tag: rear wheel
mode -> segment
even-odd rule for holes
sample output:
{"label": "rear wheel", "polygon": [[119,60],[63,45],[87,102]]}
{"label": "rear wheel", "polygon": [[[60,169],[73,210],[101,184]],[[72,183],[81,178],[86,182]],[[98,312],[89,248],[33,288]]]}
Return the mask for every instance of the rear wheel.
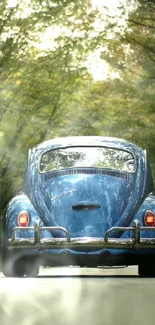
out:
{"label": "rear wheel", "polygon": [[39,265],[36,259],[34,258],[21,257],[17,259],[14,254],[10,252],[7,248],[3,248],[2,257],[2,270],[3,274],[7,277],[22,277],[25,275],[29,277],[36,277],[39,273]]}
{"label": "rear wheel", "polygon": [[155,265],[151,263],[147,262],[149,263],[141,264],[139,264],[138,267],[138,272],[139,276],[144,277],[155,277]]}
{"label": "rear wheel", "polygon": [[5,248],[2,253],[2,273],[7,277],[23,277],[24,275],[24,270],[23,266],[20,262],[20,260],[15,260],[14,254],[12,254]]}

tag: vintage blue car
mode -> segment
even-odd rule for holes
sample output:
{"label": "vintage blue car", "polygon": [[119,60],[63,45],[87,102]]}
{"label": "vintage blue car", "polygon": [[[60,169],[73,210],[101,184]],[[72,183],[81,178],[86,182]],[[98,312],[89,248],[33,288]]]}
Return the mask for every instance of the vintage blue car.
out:
{"label": "vintage blue car", "polygon": [[153,193],[153,181],[150,167],[147,157],[146,151],[125,140],[107,137],[90,136],[88,137],[70,137],[54,139],[41,143],[29,151],[27,167],[23,184],[15,197],[9,202],[4,220],[4,235],[2,263],[2,270],[5,276],[38,276],[40,265],[50,266],[71,265],[91,267],[104,266],[138,265],[139,276],[155,276],[155,197]]}

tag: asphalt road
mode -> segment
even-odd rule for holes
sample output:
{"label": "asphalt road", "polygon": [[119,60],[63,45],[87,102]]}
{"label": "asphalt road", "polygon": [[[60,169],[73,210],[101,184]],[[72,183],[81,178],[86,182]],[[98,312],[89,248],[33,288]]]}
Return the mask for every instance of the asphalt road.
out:
{"label": "asphalt road", "polygon": [[71,268],[42,268],[38,278],[5,278],[0,272],[0,325],[45,325],[49,324],[54,325],[88,325],[104,325],[118,324],[116,325],[140,324],[151,325],[155,323],[155,279],[151,278],[139,278],[137,274],[137,267],[131,267],[124,269],[101,269]]}

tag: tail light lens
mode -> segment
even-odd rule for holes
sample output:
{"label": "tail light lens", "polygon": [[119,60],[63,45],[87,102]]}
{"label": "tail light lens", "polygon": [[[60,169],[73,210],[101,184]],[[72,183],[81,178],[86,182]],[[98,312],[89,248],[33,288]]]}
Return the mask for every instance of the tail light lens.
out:
{"label": "tail light lens", "polygon": [[18,226],[23,227],[25,227],[29,225],[29,220],[30,222],[29,217],[29,215],[27,211],[21,211],[18,216],[17,222],[18,224]]}
{"label": "tail light lens", "polygon": [[155,216],[154,212],[153,212],[150,210],[148,210],[145,215],[144,217],[144,221],[145,225],[149,227],[150,225],[150,227],[153,226],[151,227],[155,226]]}

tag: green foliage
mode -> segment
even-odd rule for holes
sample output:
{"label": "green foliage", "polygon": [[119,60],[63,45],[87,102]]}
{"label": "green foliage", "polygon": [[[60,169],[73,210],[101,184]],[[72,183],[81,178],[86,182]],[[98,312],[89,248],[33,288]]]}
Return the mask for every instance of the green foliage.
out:
{"label": "green foliage", "polygon": [[[110,14],[106,7],[101,11],[91,8],[91,1],[73,0],[55,0],[51,1],[31,0],[29,6],[25,0],[18,1],[15,7],[7,7],[8,0],[2,0],[0,4],[0,127],[0,209],[3,210],[11,196],[20,185],[22,180],[27,159],[27,153],[29,148],[46,139],[62,136],[79,135],[95,135],[114,136],[128,139],[147,149],[153,169],[154,177],[155,173],[154,161],[155,157],[155,137],[154,133],[155,111],[155,96],[154,92],[155,72],[155,44],[154,39],[155,19],[155,6],[154,1],[137,0],[133,1],[125,1],[125,6],[121,3],[115,14]],[[106,80],[94,82],[86,67],[86,61],[89,53],[95,49],[102,49],[101,57],[108,63],[111,72],[117,73],[116,77],[109,76]],[[44,49],[42,42],[45,36]]]}
{"label": "green foliage", "polygon": [[[0,179],[0,208],[2,211],[8,200],[13,193],[20,185],[23,175],[27,158],[27,152],[29,148],[44,140],[52,137],[65,135],[69,132],[71,120],[74,98],[79,91],[85,86],[82,78],[88,77],[88,73],[84,67],[83,63],[89,51],[89,46],[86,48],[89,30],[92,30],[92,25],[94,18],[93,10],[90,10],[90,1],[85,1],[84,4],[81,0],[73,1],[40,1],[32,0],[28,7],[27,1],[17,1],[17,5],[13,7],[8,7],[6,0],[0,3],[0,16],[2,24],[0,26],[1,39],[0,48],[0,122],[1,126],[0,133],[1,158]],[[41,45],[42,35],[47,31],[47,27],[50,34],[49,38],[51,42],[50,46],[43,49]]]}

